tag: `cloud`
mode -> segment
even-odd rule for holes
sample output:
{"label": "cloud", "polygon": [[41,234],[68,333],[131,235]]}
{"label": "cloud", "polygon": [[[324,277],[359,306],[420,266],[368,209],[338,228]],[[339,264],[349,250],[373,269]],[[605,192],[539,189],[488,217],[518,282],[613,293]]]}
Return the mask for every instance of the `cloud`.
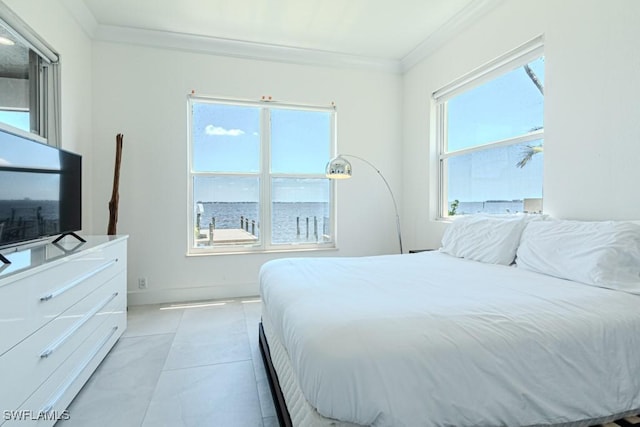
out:
{"label": "cloud", "polygon": [[244,134],[245,132],[240,129],[225,129],[222,127],[211,125],[207,125],[204,132],[208,135],[221,136],[239,136]]}
{"label": "cloud", "polygon": [[10,166],[11,164],[10,162],[0,157],[0,166]]}

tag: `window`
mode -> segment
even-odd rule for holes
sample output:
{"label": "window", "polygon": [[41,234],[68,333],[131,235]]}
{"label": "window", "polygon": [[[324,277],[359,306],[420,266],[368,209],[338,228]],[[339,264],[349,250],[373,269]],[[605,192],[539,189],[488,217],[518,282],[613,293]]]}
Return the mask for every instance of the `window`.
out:
{"label": "window", "polygon": [[322,108],[262,102],[231,101],[189,96],[189,131],[190,161],[189,254],[220,252],[307,249],[333,246],[333,197],[332,186],[323,171],[335,148],[335,111],[333,107]]}
{"label": "window", "polygon": [[59,117],[59,56],[44,42],[16,15],[6,6],[0,3],[0,127],[12,133],[36,135],[38,140],[59,147],[60,136]]}
{"label": "window", "polygon": [[544,61],[542,39],[537,38],[471,73],[434,93],[436,104],[436,130],[439,146],[440,217],[464,214],[489,213],[541,212],[542,208],[543,156]]}

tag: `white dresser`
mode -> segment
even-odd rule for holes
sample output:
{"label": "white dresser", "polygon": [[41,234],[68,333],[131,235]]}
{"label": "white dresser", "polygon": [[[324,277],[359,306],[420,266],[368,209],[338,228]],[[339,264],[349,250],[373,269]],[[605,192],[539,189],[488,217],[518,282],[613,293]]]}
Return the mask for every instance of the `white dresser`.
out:
{"label": "white dresser", "polygon": [[126,328],[126,298],[127,236],[87,236],[84,244],[67,236],[65,243],[42,245],[4,255],[12,262],[4,267],[0,264],[0,409],[0,425],[53,425],[56,420],[72,416],[65,410]]}

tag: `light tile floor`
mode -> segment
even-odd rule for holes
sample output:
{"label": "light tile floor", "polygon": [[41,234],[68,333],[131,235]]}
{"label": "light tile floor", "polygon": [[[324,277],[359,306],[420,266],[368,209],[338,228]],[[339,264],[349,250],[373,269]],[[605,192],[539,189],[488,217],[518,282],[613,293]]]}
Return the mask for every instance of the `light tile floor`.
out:
{"label": "light tile floor", "polygon": [[103,427],[209,426],[270,427],[278,424],[258,344],[258,323],[260,319],[261,303],[257,298],[195,303],[191,305],[154,305],[128,307],[128,328],[69,407],[70,420],[58,421],[57,427]]}

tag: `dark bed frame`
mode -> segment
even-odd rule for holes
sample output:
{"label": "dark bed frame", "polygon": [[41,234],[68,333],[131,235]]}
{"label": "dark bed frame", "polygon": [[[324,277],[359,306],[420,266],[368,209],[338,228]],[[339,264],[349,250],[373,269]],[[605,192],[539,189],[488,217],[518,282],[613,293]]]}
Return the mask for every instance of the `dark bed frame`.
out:
{"label": "dark bed frame", "polygon": [[264,333],[262,322],[259,322],[259,345],[267,376],[279,423],[280,427],[293,427],[289,412],[279,382],[275,369],[272,362],[269,346]]}

